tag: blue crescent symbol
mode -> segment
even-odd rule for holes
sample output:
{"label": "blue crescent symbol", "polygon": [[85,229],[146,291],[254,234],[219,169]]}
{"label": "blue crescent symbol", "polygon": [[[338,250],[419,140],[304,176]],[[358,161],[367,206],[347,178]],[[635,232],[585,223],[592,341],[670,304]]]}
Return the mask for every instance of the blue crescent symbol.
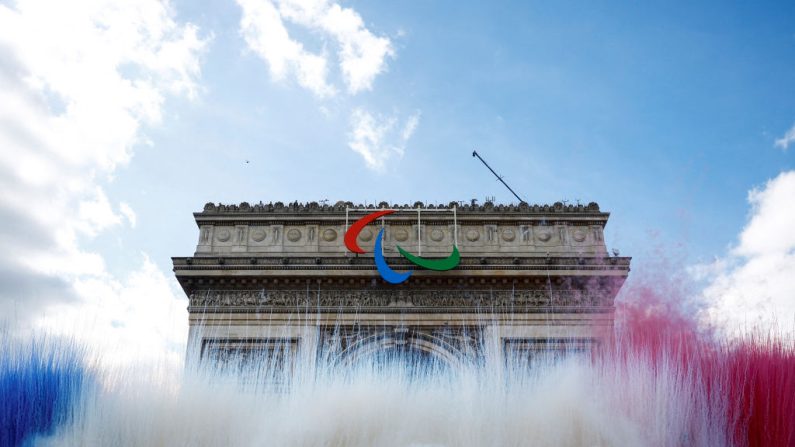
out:
{"label": "blue crescent symbol", "polygon": [[405,273],[398,273],[391,269],[387,264],[382,253],[382,238],[384,229],[381,229],[377,237],[374,249],[374,253],[375,263],[378,270],[383,279],[392,284],[398,284],[407,280],[412,275],[412,270]]}

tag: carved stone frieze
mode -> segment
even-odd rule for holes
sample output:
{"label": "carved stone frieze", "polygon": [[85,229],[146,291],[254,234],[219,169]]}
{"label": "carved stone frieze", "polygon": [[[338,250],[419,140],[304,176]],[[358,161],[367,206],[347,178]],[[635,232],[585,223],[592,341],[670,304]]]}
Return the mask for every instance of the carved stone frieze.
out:
{"label": "carved stone frieze", "polygon": [[[565,205],[559,202],[552,205],[498,204],[469,205],[465,204],[430,205],[417,202],[412,205],[390,205],[382,202],[379,206],[392,208],[396,212],[359,231],[358,240],[366,250],[370,250],[380,229],[385,228],[383,243],[386,256],[397,252],[396,244],[407,250],[438,257],[450,252],[453,244],[458,246],[462,257],[519,256],[526,253],[541,257],[549,253],[576,253],[599,257],[608,253],[601,233],[609,215],[600,211],[597,204],[581,205]],[[239,205],[207,204],[202,212],[194,214],[200,231],[196,254],[242,255],[251,254],[310,254],[314,256],[347,255],[343,237],[350,224],[370,210],[379,209],[372,205],[366,206],[343,202],[332,205],[289,203],[250,204],[245,202]]]}
{"label": "carved stone frieze", "polygon": [[437,290],[389,290],[377,289],[309,291],[305,290],[258,289],[260,290],[196,290],[189,295],[190,305],[193,311],[206,308],[245,307],[255,308],[265,306],[289,310],[306,306],[316,306],[330,308],[340,307],[354,309],[361,307],[386,308],[461,308],[478,309],[499,307],[503,308],[524,307],[589,307],[612,306],[612,300],[607,298],[610,294],[597,291],[571,290]]}
{"label": "carved stone frieze", "polygon": [[[463,226],[457,238],[457,244],[463,257],[472,256],[496,256],[503,253],[544,255],[548,252],[563,253],[572,252],[602,255],[607,253],[600,226],[559,225],[555,226],[541,225],[486,224],[477,226],[471,225]],[[221,254],[233,252],[255,253],[310,253],[337,254],[344,257],[347,253],[342,236],[345,230],[343,225],[335,227],[321,227],[319,244],[317,234],[320,226],[313,224],[293,224],[288,226],[255,223],[251,225],[203,225],[200,231],[196,253],[216,253]],[[407,249],[417,251],[421,248],[431,253],[447,254],[451,250],[455,235],[453,226],[429,226],[421,231],[422,236],[418,242],[416,229],[389,222],[385,226],[384,248],[395,251],[395,244]],[[358,234],[358,241],[365,245],[372,245],[379,228],[367,227]]]}

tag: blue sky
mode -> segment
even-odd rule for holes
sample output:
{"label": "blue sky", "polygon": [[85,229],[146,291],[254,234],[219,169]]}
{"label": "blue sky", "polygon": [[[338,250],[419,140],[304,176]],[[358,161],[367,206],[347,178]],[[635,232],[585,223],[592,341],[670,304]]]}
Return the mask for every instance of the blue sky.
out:
{"label": "blue sky", "polygon": [[[447,201],[494,196],[506,202],[513,198],[470,154],[475,148],[530,202],[594,200],[613,213],[608,241],[629,255],[639,255],[651,244],[681,243],[694,261],[719,256],[733,240],[747,217],[747,190],[792,167],[793,155],[773,146],[795,119],[795,33],[792,3],[766,6],[713,4],[645,5],[517,2],[498,6],[455,2],[345,3],[361,14],[370,30],[393,41],[395,56],[387,59],[387,71],[376,78],[371,91],[321,100],[289,78],[274,83],[265,62],[248,50],[239,30],[241,11],[235,4],[186,2],[174,4],[180,18],[194,23],[213,36],[203,57],[202,92],[196,101],[177,100],[168,105],[163,123],[146,131],[154,146],[138,148],[132,161],[108,187],[111,194],[130,203],[140,218],[136,234],[168,233],[166,247],[157,239],[147,251],[157,253],[156,262],[168,265],[168,256],[189,253],[195,237],[191,214],[206,201],[337,200],[407,202],[417,200]],[[401,159],[391,160],[383,171],[370,170],[348,146],[349,110],[357,106],[401,118],[419,110],[422,118]],[[293,25],[310,49],[322,49],[324,39]],[[146,237],[128,234],[133,246],[147,245]],[[163,225],[162,216],[174,223]]]}
{"label": "blue sky", "polygon": [[[56,305],[91,302],[97,310],[110,305],[96,297],[112,294],[116,308],[105,316],[118,325],[132,305],[126,300],[141,281],[152,296],[167,296],[175,310],[185,306],[170,274],[170,256],[192,255],[198,233],[191,215],[209,201],[230,203],[263,201],[446,202],[493,196],[506,203],[514,199],[471,154],[474,148],[530,203],[595,201],[612,214],[607,231],[607,245],[635,258],[635,268],[650,264],[661,254],[705,281],[712,294],[731,295],[754,261],[770,254],[768,242],[754,239],[770,221],[779,229],[795,222],[791,206],[795,107],[795,3],[710,3],[482,2],[435,1],[351,2],[280,0],[139,2],[55,3],[22,0],[0,3],[0,143],[0,166],[6,174],[0,212],[7,218],[1,234],[9,249],[0,263],[0,274],[16,280],[0,291],[0,298],[42,316]],[[774,271],[794,272],[793,244],[782,241]],[[790,286],[771,292],[772,300],[794,301]],[[35,240],[34,261],[21,260]],[[52,298],[53,290],[67,290],[63,299]]]}

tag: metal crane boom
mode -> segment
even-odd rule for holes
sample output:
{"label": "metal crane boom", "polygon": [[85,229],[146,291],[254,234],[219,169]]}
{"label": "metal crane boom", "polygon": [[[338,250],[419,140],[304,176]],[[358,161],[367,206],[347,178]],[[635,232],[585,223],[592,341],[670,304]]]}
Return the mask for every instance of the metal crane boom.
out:
{"label": "metal crane boom", "polygon": [[501,176],[497,174],[479,154],[475,151],[473,151],[472,156],[478,158],[497,178],[519,201],[520,203],[525,201],[503,180]]}

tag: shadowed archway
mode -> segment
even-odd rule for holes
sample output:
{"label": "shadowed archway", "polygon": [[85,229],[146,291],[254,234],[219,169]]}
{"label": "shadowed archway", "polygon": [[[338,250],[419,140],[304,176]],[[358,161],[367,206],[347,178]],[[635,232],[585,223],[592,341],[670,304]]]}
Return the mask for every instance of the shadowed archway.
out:
{"label": "shadowed archway", "polygon": [[464,354],[457,348],[446,341],[444,337],[406,328],[396,328],[391,330],[385,329],[366,336],[360,336],[338,353],[334,362],[337,366],[350,367],[362,366],[380,369],[404,369],[412,374],[420,374],[450,372],[460,369],[465,360]]}

